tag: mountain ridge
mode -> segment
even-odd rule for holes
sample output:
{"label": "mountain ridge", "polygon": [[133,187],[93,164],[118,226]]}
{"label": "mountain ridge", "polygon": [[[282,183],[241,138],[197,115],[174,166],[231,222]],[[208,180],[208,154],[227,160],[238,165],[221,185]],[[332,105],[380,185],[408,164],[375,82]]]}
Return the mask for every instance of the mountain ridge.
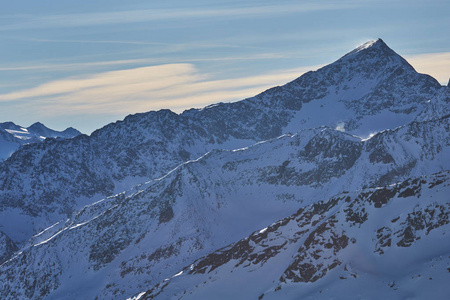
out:
{"label": "mountain ridge", "polygon": [[24,144],[40,142],[47,138],[54,138],[65,139],[74,137],[82,133],[74,128],[70,127],[62,131],[56,131],[49,128],[39,122],[33,124],[26,128],[11,122],[0,123],[0,161],[6,159],[22,145]]}
{"label": "mountain ridge", "polygon": [[[410,122],[425,106],[428,100],[437,94],[441,87],[436,81],[409,68],[405,71],[403,59],[391,60],[391,56],[400,57],[379,40],[371,46],[356,53],[368,66],[361,67],[358,63],[337,61],[314,72],[309,72],[283,86],[270,89],[254,97],[232,103],[224,103],[200,110],[189,110],[179,115],[167,110],[155,111],[128,116],[122,121],[109,124],[87,136],[69,141],[46,141],[37,145],[28,145],[0,164],[0,208],[10,205],[26,212],[37,205],[45,206],[50,213],[33,209],[37,215],[55,221],[90,202],[127,189],[148,179],[162,176],[182,162],[199,157],[210,150],[219,148],[230,149],[241,148],[262,140],[270,139],[289,132],[294,133],[303,128],[312,128],[324,125],[338,128],[362,136]],[[37,227],[24,235],[28,237],[51,224],[39,222],[39,217],[31,217],[30,221]],[[413,88],[404,89],[403,84],[414,84]],[[375,54],[379,57],[375,63],[372,58]],[[76,175],[67,173],[69,167]],[[18,242],[24,238],[11,237]],[[54,173],[65,174],[55,178]],[[385,51],[390,55],[383,59]],[[395,111],[390,111],[389,107],[396,107]],[[366,111],[368,106],[374,110]]]}
{"label": "mountain ridge", "polygon": [[[450,142],[445,133],[449,128],[448,116],[441,119],[414,123],[400,128],[379,133],[370,139],[364,141],[347,133],[324,127],[305,130],[294,136],[286,136],[240,150],[215,150],[199,159],[182,165],[162,178],[156,179],[125,194],[120,194],[87,207],[67,222],[54,227],[55,231],[49,235],[35,238],[29,249],[21,249],[24,253],[2,266],[4,275],[0,276],[6,290],[17,290],[15,282],[24,282],[26,277],[53,278],[50,282],[39,282],[33,290],[28,284],[22,287],[30,293],[28,297],[39,297],[39,290],[57,290],[52,295],[56,298],[87,297],[96,296],[106,298],[131,295],[130,291],[137,291],[144,281],[158,281],[176,272],[198,256],[225,245],[224,243],[276,221],[301,207],[344,190],[359,190],[366,185],[375,186],[384,173],[383,185],[394,183],[416,175],[435,172],[449,167],[444,158],[449,152]],[[415,145],[417,141],[422,141],[419,146],[430,145],[420,153],[408,145]],[[115,285],[105,285],[99,281],[103,275]],[[88,284],[85,280],[97,283],[91,291],[83,284]],[[71,279],[71,287],[57,282],[66,282],[68,275]],[[41,256],[45,254],[50,262],[42,264]],[[89,276],[78,271],[82,267]],[[375,159],[369,159],[374,154]]]}
{"label": "mountain ridge", "polygon": [[[0,235],[12,245],[0,255],[6,261],[0,265],[0,295],[6,299],[25,297],[32,299],[113,298],[137,295],[179,271],[186,265],[223,247],[242,239],[267,225],[343,192],[358,193],[363,190],[377,187],[384,191],[399,182],[447,170],[450,153],[449,91],[427,75],[419,74],[380,39],[314,72],[309,72],[281,87],[276,87],[239,102],[219,104],[202,109],[190,109],[179,115],[167,110],[132,115],[93,132],[90,136],[82,135],[66,140],[46,139],[43,143],[24,145],[0,165]],[[365,218],[360,203],[346,213],[355,221]],[[410,181],[408,192],[421,201],[414,182]],[[386,207],[383,198],[368,203],[376,209]],[[343,232],[332,232],[332,237],[343,242]],[[332,257],[342,250],[332,243]],[[288,279],[298,273],[294,265]],[[437,183],[436,197],[443,199]],[[307,259],[315,256],[308,252]]]}

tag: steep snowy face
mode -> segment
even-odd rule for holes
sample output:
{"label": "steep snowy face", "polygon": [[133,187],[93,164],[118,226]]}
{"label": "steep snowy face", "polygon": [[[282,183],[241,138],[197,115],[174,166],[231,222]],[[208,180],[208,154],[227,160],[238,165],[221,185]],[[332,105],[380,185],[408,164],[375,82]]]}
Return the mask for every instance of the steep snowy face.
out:
{"label": "steep snowy face", "polygon": [[450,263],[449,251],[450,243],[446,236],[450,229],[449,221],[450,205],[448,194],[450,190],[450,174],[446,171],[434,175],[417,177],[387,187],[344,193],[301,209],[294,214],[253,233],[244,239],[216,251],[190,264],[145,292],[139,293],[139,299],[228,299],[234,298],[257,299],[276,299],[323,298],[336,297],[348,299],[374,298],[433,297],[444,299],[450,297],[450,289],[445,289]]}
{"label": "steep snowy face", "polygon": [[[6,299],[25,297],[35,299],[105,298],[129,297],[174,274],[193,261],[291,214],[300,207],[307,206],[345,190],[360,190],[365,186],[390,185],[408,178],[450,169],[449,161],[445,158],[450,154],[449,116],[441,118],[412,123],[396,129],[381,132],[367,141],[343,132],[325,127],[305,130],[246,148],[235,150],[214,150],[197,160],[184,163],[164,177],[139,185],[128,191],[87,206],[67,221],[63,221],[34,236],[18,255],[0,267],[0,296]],[[366,196],[368,207],[355,209],[350,218],[356,220],[371,206],[377,209],[385,205],[385,201]],[[340,202],[320,211],[313,209],[307,222],[318,220],[340,208],[344,203]],[[315,225],[306,225],[304,229],[315,230]],[[342,239],[341,231],[333,238]]]}
{"label": "steep snowy face", "polygon": [[436,95],[442,88],[435,79],[427,75],[417,73],[405,60],[386,45],[381,39],[362,45],[335,62],[316,71],[307,73],[285,86],[308,95],[302,108],[290,122],[288,129],[300,126],[308,128],[323,125],[337,128],[361,136],[367,136],[371,133],[394,128],[410,122],[423,110],[427,101]]}
{"label": "steep snowy face", "polygon": [[[22,215],[30,226],[18,236],[8,235],[16,241],[23,241],[38,231],[71,214],[75,209],[109,195],[128,189],[141,182],[162,176],[181,163],[196,158],[213,149],[234,149],[248,146],[259,141],[274,138],[283,134],[324,125],[364,137],[381,130],[390,129],[412,121],[442,86],[429,76],[416,73],[411,66],[379,40],[371,44],[355,50],[334,63],[316,71],[307,73],[286,85],[268,90],[254,97],[234,103],[223,103],[202,109],[193,109],[179,115],[167,110],[132,115],[96,131],[90,137],[80,136],[72,140],[63,141],[47,140],[39,144],[24,146],[7,160],[0,164],[0,215]],[[10,227],[7,223],[0,218],[0,225]]]}
{"label": "steep snowy face", "polygon": [[39,142],[47,138],[71,138],[81,134],[78,130],[70,127],[63,131],[56,131],[48,128],[41,123],[37,122],[27,128],[22,127],[11,122],[0,123],[0,161],[9,157],[12,153],[18,149],[20,145]]}
{"label": "steep snowy face", "polygon": [[436,96],[427,101],[427,104],[425,108],[416,118],[418,120],[429,120],[438,118],[450,115],[450,88],[442,88]]}

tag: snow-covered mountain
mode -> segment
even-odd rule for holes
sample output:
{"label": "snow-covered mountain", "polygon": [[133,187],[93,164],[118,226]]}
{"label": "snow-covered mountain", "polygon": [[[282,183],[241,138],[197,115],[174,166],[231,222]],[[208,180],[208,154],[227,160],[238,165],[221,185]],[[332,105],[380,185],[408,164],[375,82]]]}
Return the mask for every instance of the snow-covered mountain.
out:
{"label": "snow-covered mountain", "polygon": [[[243,149],[211,151],[199,159],[185,163],[163,177],[138,186],[129,191],[87,206],[69,220],[58,223],[32,238],[19,254],[1,267],[0,282],[5,293],[0,296],[39,298],[46,296],[50,299],[80,299],[128,297],[141,290],[145,290],[157,282],[174,274],[196,259],[224,246],[289,215],[300,207],[311,205],[338,193],[359,190],[364,187],[386,186],[406,179],[449,169],[450,138],[448,134],[450,115],[436,119],[414,122],[398,128],[381,132],[367,140],[327,127],[303,130],[294,135],[287,135]],[[381,200],[373,204],[376,208],[385,203]],[[445,201],[446,190],[439,196]]]}
{"label": "snow-covered mountain", "polygon": [[[442,286],[447,258],[435,270],[425,262],[450,252],[449,243],[440,243],[441,235],[448,231],[450,149],[449,120],[450,88],[440,86],[431,76],[419,74],[381,40],[364,44],[328,66],[305,74],[289,83],[236,103],[223,103],[178,114],[166,110],[133,115],[96,131],[90,136],[81,135],[67,140],[46,139],[41,143],[24,145],[0,165],[0,242],[7,246],[0,249],[0,299],[123,299],[137,295],[148,298],[166,299],[214,297],[263,298],[329,297],[340,291],[345,295],[346,287],[355,288],[362,297],[370,297],[379,290],[389,297],[404,296],[410,290],[420,296],[421,290],[408,288],[418,282],[427,288]],[[408,276],[420,274],[439,279],[432,282],[408,281]],[[396,266],[407,270],[397,272],[392,263],[397,256],[403,256]],[[374,284],[372,291],[357,287]],[[246,284],[241,293],[232,287]],[[370,267],[379,263],[381,269],[373,271]],[[427,244],[439,245],[428,251]],[[442,288],[439,296],[450,294]]]}
{"label": "snow-covered mountain", "polygon": [[81,134],[79,131],[71,127],[68,128],[63,131],[56,131],[48,128],[40,122],[36,122],[27,128],[17,125],[12,122],[0,123],[0,161],[9,157],[12,153],[18,149],[20,145],[38,142],[45,140],[47,138],[56,138],[65,139],[74,137]]}
{"label": "snow-covered mountain", "polygon": [[[233,103],[223,103],[200,109],[189,110],[179,115],[167,110],[132,115],[96,131],[90,136],[81,135],[73,139],[64,141],[46,140],[42,143],[26,145],[0,165],[0,226],[15,241],[21,243],[50,224],[68,216],[75,210],[104,197],[130,188],[139,183],[162,176],[181,163],[191,159],[195,159],[214,149],[235,149],[285,134],[324,125],[364,137],[379,131],[393,128],[412,121],[428,105],[428,101],[443,89],[432,77],[418,73],[404,60],[379,39],[362,45],[335,62],[314,72],[309,72],[283,86],[270,89],[254,97]],[[13,233],[8,219],[1,217],[6,215],[21,219],[21,224],[27,223],[26,229]]]}
{"label": "snow-covered mountain", "polygon": [[294,214],[258,231],[241,240],[197,260],[169,278],[162,281],[147,291],[136,295],[138,299],[332,299],[449,299],[448,279],[450,270],[450,240],[447,236],[450,230],[449,217],[450,173],[445,171],[434,175],[417,177],[386,187],[339,194],[331,199],[313,204],[300,209]]}

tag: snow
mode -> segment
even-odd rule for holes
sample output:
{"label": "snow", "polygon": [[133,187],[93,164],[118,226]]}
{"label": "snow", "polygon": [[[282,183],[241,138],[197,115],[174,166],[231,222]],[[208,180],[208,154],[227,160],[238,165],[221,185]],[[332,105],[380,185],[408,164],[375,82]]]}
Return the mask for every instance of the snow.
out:
{"label": "snow", "polygon": [[345,123],[343,122],[339,122],[336,127],[335,129],[338,131],[345,132]]}
{"label": "snow", "polygon": [[56,223],[45,229],[37,234],[32,236],[34,238],[41,236],[43,234],[49,230],[53,228],[62,222],[60,221]]}
{"label": "snow", "polygon": [[372,132],[374,133],[370,133],[367,137],[361,137],[362,141],[367,141],[369,140],[379,132]]}
{"label": "snow", "polygon": [[53,235],[49,238],[45,240],[33,245],[33,247],[36,247],[47,243],[52,240],[62,232],[63,231],[61,231],[57,232],[57,233]]}
{"label": "snow", "polygon": [[142,296],[144,296],[145,292],[143,292],[134,297],[128,298],[126,299],[128,300],[137,300],[141,299]]}
{"label": "snow", "polygon": [[379,41],[381,40],[379,39],[375,40],[369,41],[363,44],[355,49],[355,52],[359,52],[363,50],[373,46],[373,45]]}
{"label": "snow", "polygon": [[179,276],[184,273],[182,272],[184,271],[180,271],[180,272],[172,276],[171,278],[174,278]]}

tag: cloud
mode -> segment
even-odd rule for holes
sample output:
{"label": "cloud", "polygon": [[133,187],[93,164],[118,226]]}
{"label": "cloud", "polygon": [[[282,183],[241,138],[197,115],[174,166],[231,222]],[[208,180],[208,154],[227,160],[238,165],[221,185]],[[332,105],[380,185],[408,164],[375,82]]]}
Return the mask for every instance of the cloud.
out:
{"label": "cloud", "polygon": [[184,58],[178,59],[173,57],[167,58],[162,57],[154,58],[145,58],[122,60],[99,61],[89,62],[65,63],[53,63],[42,65],[24,65],[0,66],[0,71],[28,71],[32,70],[47,71],[66,71],[75,69],[75,70],[100,67],[126,65],[158,64],[163,64],[169,60],[174,63],[190,63],[194,62],[217,61],[259,60],[276,59],[291,57],[283,54],[269,53],[262,53],[262,54],[231,56],[204,58]]}
{"label": "cloud", "polygon": [[60,39],[49,39],[27,38],[19,38],[15,37],[10,39],[32,42],[51,43],[68,43],[91,44],[113,44],[136,45],[167,46],[179,48],[218,48],[242,48],[261,49],[261,47],[252,46],[244,45],[236,45],[220,43],[201,43],[197,42],[187,43],[178,43],[156,42],[139,41],[123,40],[82,40]]}
{"label": "cloud", "polygon": [[450,76],[450,52],[441,52],[439,53],[430,53],[415,55],[411,55],[405,57],[411,65],[413,65],[416,70],[421,73],[428,74],[432,76],[436,79],[442,84],[447,84],[449,80]]}
{"label": "cloud", "polygon": [[296,4],[286,4],[270,5],[248,6],[243,5],[230,8],[196,8],[195,10],[186,8],[182,9],[150,9],[106,12],[75,14],[67,14],[40,16],[34,17],[18,15],[23,21],[1,26],[0,30],[13,30],[33,28],[58,27],[73,27],[133,23],[168,20],[211,18],[237,18],[271,16],[282,14],[306,13],[314,11],[335,10],[343,10],[352,8],[360,5],[359,1],[327,1],[321,3],[311,2]]}
{"label": "cloud", "polygon": [[120,65],[133,64],[138,64],[156,62],[156,59],[131,59],[127,60],[118,60],[108,61],[90,62],[68,63],[58,64],[36,65],[8,66],[0,67],[0,71],[17,71],[26,70],[24,71],[31,70],[48,70],[52,71],[61,70],[67,71],[68,68],[75,68],[77,69],[89,67],[108,66]]}
{"label": "cloud", "polygon": [[36,115],[49,116],[56,114],[68,115],[85,114],[91,115],[102,114],[126,114],[165,108],[169,108],[178,112],[193,107],[202,107],[208,104],[224,101],[240,100],[254,95],[276,85],[283,84],[295,78],[314,67],[300,68],[286,70],[253,76],[219,80],[214,80],[208,75],[202,74],[191,64],[168,64],[164,65],[153,66],[106,72],[75,78],[69,78],[53,81],[28,89],[0,95],[0,102],[17,102],[27,110],[32,109]]}
{"label": "cloud", "polygon": [[69,95],[75,93],[79,93],[88,92],[94,95],[96,92],[101,91],[106,88],[112,93],[122,92],[124,88],[128,88],[128,93],[133,93],[133,90],[142,91],[165,88],[198,79],[194,74],[194,69],[192,65],[188,64],[168,64],[170,65],[152,66],[125,70],[105,72],[83,78],[66,79],[49,82],[33,88],[11,93],[0,95],[0,101],[8,101],[26,98],[49,96],[61,94]]}

